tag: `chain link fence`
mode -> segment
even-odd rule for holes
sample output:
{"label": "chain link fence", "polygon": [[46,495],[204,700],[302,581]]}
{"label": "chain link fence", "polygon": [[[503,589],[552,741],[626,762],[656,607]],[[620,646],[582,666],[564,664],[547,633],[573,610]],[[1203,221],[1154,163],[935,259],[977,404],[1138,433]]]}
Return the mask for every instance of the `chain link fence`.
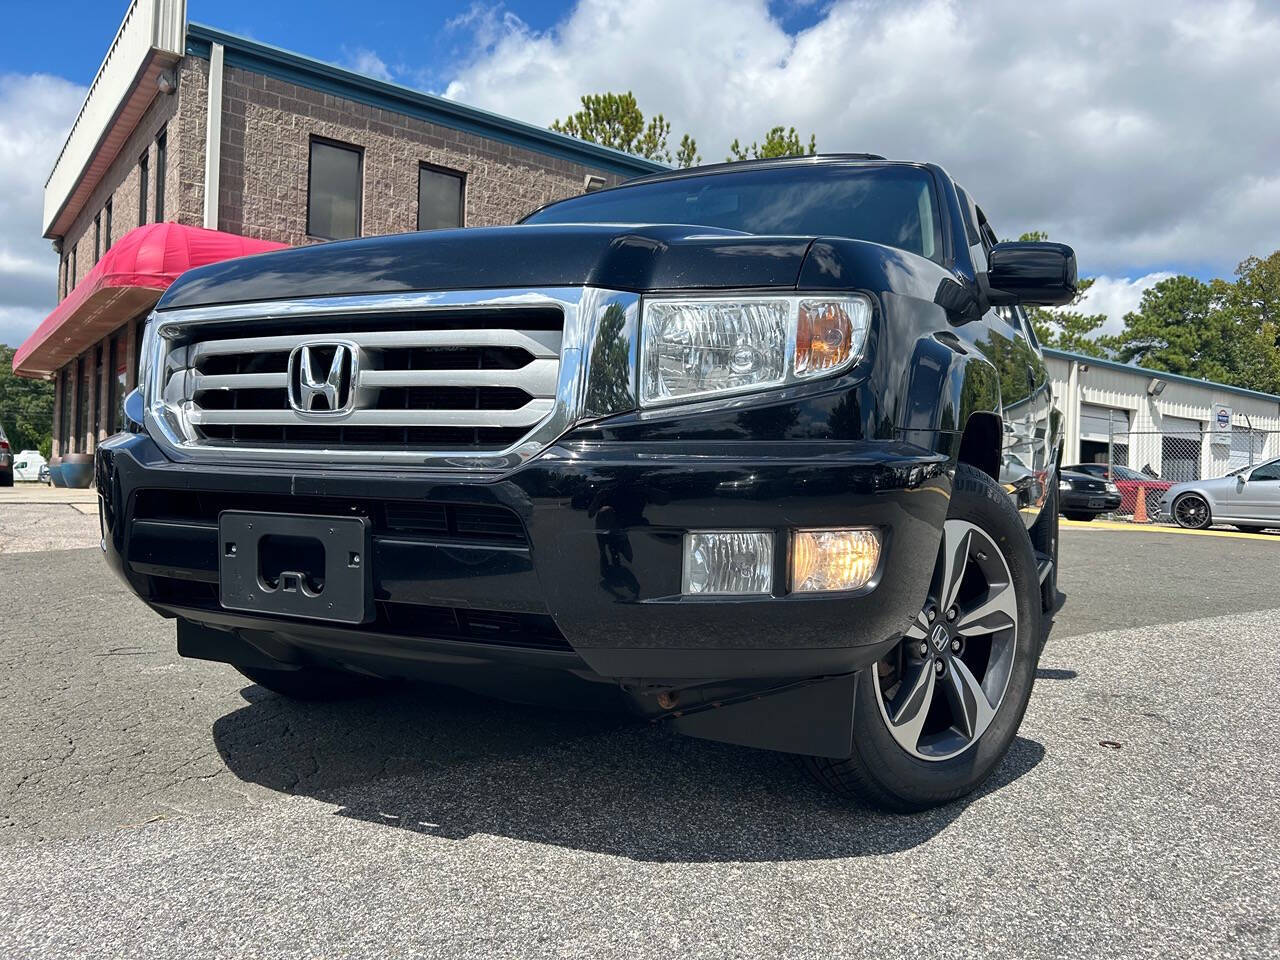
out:
{"label": "chain link fence", "polygon": [[1108,421],[1104,443],[1102,431],[1081,442],[1082,463],[1105,465],[1111,478],[1120,489],[1122,503],[1111,519],[1139,522],[1172,521],[1167,517],[1159,517],[1159,506],[1164,493],[1174,484],[1202,479],[1212,479],[1280,457],[1280,431],[1255,429],[1245,417],[1236,416],[1228,427],[1200,429],[1133,430],[1122,420]]}

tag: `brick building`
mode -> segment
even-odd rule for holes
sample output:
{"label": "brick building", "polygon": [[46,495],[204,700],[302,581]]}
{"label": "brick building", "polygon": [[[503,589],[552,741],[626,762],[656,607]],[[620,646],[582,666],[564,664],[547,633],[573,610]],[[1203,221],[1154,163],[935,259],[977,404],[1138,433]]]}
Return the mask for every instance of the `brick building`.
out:
{"label": "brick building", "polygon": [[132,0],[45,186],[44,231],[59,255],[58,306],[19,349],[13,362],[17,374],[56,380],[54,456],[92,452],[97,441],[120,428],[123,397],[136,383],[142,321],[165,288],[186,267],[284,245],[424,229],[509,224],[546,202],[662,168],[651,162],[186,21],[184,0]]}

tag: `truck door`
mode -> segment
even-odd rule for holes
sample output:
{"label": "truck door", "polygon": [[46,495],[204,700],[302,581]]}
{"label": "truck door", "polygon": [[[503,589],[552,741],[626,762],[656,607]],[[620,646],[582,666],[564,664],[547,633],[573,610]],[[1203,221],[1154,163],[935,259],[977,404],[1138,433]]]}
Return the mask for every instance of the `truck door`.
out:
{"label": "truck door", "polygon": [[1046,367],[1038,351],[1028,338],[1021,311],[1016,308],[999,307],[988,313],[987,320],[991,357],[999,370],[1004,436],[1002,467],[1000,481],[1009,488],[1028,525],[1033,523],[1046,494],[1051,452],[1050,417],[1050,386]]}

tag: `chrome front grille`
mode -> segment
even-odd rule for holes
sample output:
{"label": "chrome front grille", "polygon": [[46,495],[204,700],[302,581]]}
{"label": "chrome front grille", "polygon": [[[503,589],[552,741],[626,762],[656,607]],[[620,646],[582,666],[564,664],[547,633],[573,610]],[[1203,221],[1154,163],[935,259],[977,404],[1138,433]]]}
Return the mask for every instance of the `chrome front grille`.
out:
{"label": "chrome front grille", "polygon": [[[632,360],[606,374],[623,382],[621,391],[586,390],[585,343],[606,310],[626,318],[622,333],[631,343],[639,309],[636,295],[586,288],[525,291],[467,291],[335,298],[156,311],[148,325],[146,345],[147,427],[177,458],[394,462],[448,469],[503,469],[531,456],[588,412],[599,415],[627,408],[634,394]],[[587,397],[616,397],[600,408]]]}
{"label": "chrome front grille", "polygon": [[[303,445],[328,444],[397,448],[503,450],[551,413],[555,401],[562,333],[562,316],[521,316],[518,311],[500,320],[513,326],[413,331],[365,329],[344,320],[323,324],[323,328],[282,335],[197,340],[188,347],[185,367],[171,369],[165,388],[165,400],[187,406],[187,420],[206,443]],[[353,344],[359,355],[345,389],[357,397],[351,411],[343,416],[332,411],[302,412],[290,404],[290,377],[298,378],[297,362],[291,370],[290,360],[303,345],[331,341]],[[542,321],[546,329],[514,329],[523,321]]]}

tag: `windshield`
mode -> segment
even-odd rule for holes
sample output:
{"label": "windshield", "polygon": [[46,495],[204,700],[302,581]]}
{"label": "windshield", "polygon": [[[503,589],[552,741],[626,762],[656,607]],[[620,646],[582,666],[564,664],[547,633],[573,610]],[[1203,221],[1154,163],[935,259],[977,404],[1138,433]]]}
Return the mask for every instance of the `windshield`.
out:
{"label": "windshield", "polygon": [[601,223],[672,223],[724,228],[762,235],[845,237],[887,244],[940,262],[941,235],[932,181],[928,171],[908,166],[852,166],[845,164],[812,164],[763,169],[732,170],[634,185],[579,196],[552,205],[531,215],[524,222],[534,224]]}
{"label": "windshield", "polygon": [[1119,479],[1137,481],[1145,481],[1158,478],[1148,474],[1126,467],[1117,465],[1113,468],[1115,476]]}

